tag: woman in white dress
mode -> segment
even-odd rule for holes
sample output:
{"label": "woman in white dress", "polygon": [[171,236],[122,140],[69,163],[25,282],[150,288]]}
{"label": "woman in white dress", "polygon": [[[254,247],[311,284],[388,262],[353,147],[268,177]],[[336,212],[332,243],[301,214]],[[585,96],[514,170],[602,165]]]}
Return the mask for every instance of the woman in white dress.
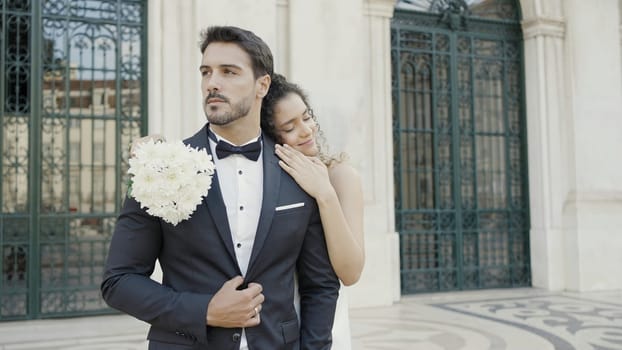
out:
{"label": "woman in white dress", "polygon": [[[308,194],[314,197],[318,204],[330,259],[336,274],[345,286],[352,285],[359,280],[364,264],[363,209],[363,197],[360,177],[356,170],[346,162],[343,154],[332,156],[326,153],[318,123],[309,105],[306,94],[297,86],[278,74],[274,74],[269,91],[262,104],[261,119],[262,130],[282,145],[276,145],[276,154],[281,159],[280,164]],[[351,341],[346,293],[340,293],[337,305],[333,329],[333,350],[351,350]]]}

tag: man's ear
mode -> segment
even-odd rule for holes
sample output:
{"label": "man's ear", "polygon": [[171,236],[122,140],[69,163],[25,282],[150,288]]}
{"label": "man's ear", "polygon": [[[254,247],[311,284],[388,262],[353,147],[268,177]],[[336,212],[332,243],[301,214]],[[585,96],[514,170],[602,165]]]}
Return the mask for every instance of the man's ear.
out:
{"label": "man's ear", "polygon": [[270,75],[267,74],[258,78],[256,81],[257,93],[257,97],[261,99],[267,94],[271,83],[271,79]]}

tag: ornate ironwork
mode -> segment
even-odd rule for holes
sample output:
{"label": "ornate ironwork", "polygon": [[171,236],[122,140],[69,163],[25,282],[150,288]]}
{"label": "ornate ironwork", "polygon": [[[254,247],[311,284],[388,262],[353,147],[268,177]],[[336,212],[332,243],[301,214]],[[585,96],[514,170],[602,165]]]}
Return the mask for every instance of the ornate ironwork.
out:
{"label": "ornate ironwork", "polygon": [[0,320],[76,315],[110,312],[99,296],[99,284],[107,247],[126,186],[127,145],[146,128],[146,91],[142,82],[146,43],[145,0],[86,0],[80,1],[50,0],[42,1],[0,0],[0,21],[1,77],[0,88],[2,131],[0,135],[2,190],[0,195],[1,299]]}
{"label": "ornate ironwork", "polygon": [[520,9],[517,1],[513,0],[398,0],[396,3],[396,9],[422,12],[446,15],[453,14],[488,20],[515,22],[520,20]]}
{"label": "ornate ironwork", "polygon": [[[449,15],[468,15],[476,1],[429,1],[428,5],[455,4],[444,12],[438,6],[428,13],[396,10],[392,26],[392,61],[396,203],[396,224],[400,233],[402,288],[404,293],[494,287],[530,285],[528,242],[529,227],[527,197],[522,61],[522,45],[519,22],[494,22],[469,16],[468,25],[450,28],[440,18]],[[479,4],[495,5],[490,0]]]}

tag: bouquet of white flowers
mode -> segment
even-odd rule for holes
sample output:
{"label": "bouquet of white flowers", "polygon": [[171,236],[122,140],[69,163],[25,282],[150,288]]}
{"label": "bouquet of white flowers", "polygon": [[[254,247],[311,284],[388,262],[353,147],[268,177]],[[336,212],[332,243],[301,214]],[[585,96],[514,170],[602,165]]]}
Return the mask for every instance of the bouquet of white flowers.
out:
{"label": "bouquet of white flowers", "polygon": [[196,149],[189,146],[180,141],[170,142],[156,142],[149,140],[138,145],[134,155],[129,161],[130,167],[127,173],[131,176],[128,195],[134,197],[149,214],[159,217],[173,225],[189,218],[207,194],[210,188],[214,171],[214,165],[211,157],[205,149]]}

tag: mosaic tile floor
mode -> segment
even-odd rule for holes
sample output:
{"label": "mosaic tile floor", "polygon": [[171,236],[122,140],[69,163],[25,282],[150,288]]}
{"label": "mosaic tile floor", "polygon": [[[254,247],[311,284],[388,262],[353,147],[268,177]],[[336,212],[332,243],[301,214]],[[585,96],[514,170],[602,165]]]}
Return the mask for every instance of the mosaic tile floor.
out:
{"label": "mosaic tile floor", "polygon": [[[353,342],[353,350],[595,350],[622,350],[622,291],[601,293],[551,293],[534,289],[512,289],[419,295],[403,297],[401,301],[389,307],[351,309],[350,313]],[[146,324],[126,316],[101,316],[84,318],[14,322],[0,323],[0,350],[146,350]]]}
{"label": "mosaic tile floor", "polygon": [[454,293],[403,298],[400,303],[387,308],[351,310],[354,350],[378,349],[449,350],[467,349],[480,350],[549,350],[622,350],[622,292],[581,294],[565,293],[548,293],[530,289]]}

